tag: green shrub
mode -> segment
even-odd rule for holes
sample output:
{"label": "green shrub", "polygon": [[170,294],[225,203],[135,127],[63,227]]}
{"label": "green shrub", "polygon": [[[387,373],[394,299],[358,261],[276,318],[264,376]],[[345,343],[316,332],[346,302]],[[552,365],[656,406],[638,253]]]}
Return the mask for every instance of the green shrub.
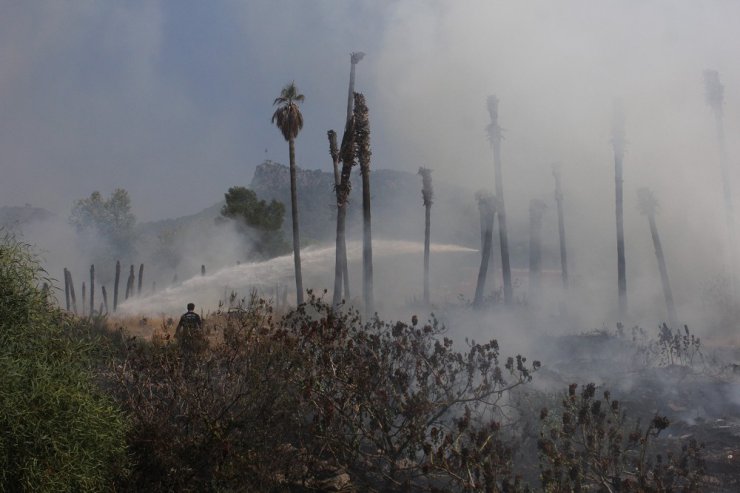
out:
{"label": "green shrub", "polygon": [[125,473],[126,464],[124,419],[109,399],[101,395],[94,384],[90,368],[93,345],[69,336],[77,321],[53,307],[47,299],[47,291],[38,287],[45,279],[37,261],[28,246],[6,235],[0,242],[0,490],[5,491],[92,491],[109,490],[116,476]]}

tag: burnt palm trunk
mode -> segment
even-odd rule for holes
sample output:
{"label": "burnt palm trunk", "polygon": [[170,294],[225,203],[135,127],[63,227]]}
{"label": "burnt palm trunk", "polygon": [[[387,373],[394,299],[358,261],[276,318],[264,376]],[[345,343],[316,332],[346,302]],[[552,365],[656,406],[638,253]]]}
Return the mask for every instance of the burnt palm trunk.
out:
{"label": "burnt palm trunk", "polygon": [[[347,202],[351,187],[350,177],[351,169],[355,162],[355,149],[354,118],[350,118],[346,123],[341,146],[341,156],[342,165],[339,185],[336,190],[337,208],[336,242],[335,257],[335,279],[333,297],[333,306],[338,306],[341,301],[341,288],[343,272],[347,270],[347,261],[345,235],[346,231],[346,222]],[[348,301],[348,283],[345,278],[345,297]],[[331,134],[330,136],[330,151],[331,149]]]}
{"label": "burnt palm trunk", "polygon": [[141,295],[143,282],[144,264],[142,263],[139,268],[138,276],[137,291],[137,296],[140,297]]}
{"label": "burnt palm trunk", "polygon": [[541,240],[542,218],[546,207],[543,201],[537,200],[531,200],[529,212],[530,230],[529,253],[529,292],[530,300],[535,304],[540,300],[541,277]]}
{"label": "burnt palm trunk", "polygon": [[726,225],[728,237],[728,249],[727,262],[729,267],[731,286],[734,295],[737,282],[735,272],[736,241],[735,236],[733,201],[730,176],[727,158],[723,120],[723,110],[724,88],[719,79],[719,73],[714,70],[704,70],[706,100],[715,117],[715,128],[720,161]]}
{"label": "burnt palm trunk", "polygon": [[130,265],[130,271],[126,286],[125,299],[126,300],[128,300],[129,296],[133,296],[134,284],[135,282],[134,265]]}
{"label": "burnt palm trunk", "polygon": [[81,288],[82,296],[82,315],[85,316],[86,314],[86,286],[84,281],[83,280]]}
{"label": "burnt palm trunk", "polygon": [[627,313],[627,300],[626,289],[627,285],[626,276],[626,267],[624,233],[623,204],[623,167],[624,145],[624,120],[621,112],[621,108],[617,105],[615,109],[612,144],[613,142],[615,169],[615,198],[617,253],[618,287],[618,295],[619,317],[623,321]]}
{"label": "burnt palm trunk", "polygon": [[422,176],[422,194],[423,204],[425,208],[425,227],[423,277],[423,300],[424,304],[428,305],[430,301],[430,277],[429,272],[430,250],[430,236],[431,208],[433,201],[433,190],[431,176],[431,170],[420,166],[418,173]]}
{"label": "burnt palm trunk", "polygon": [[67,274],[69,287],[70,296],[72,305],[72,309],[75,314],[79,313],[78,312],[77,308],[75,291],[74,286],[73,279],[69,270],[66,271]]}
{"label": "burnt palm trunk", "polygon": [[90,315],[93,315],[95,305],[94,301],[95,283],[95,271],[94,264],[90,266]]}
{"label": "burnt palm trunk", "polygon": [[502,132],[498,122],[498,99],[494,96],[489,96],[487,101],[491,122],[487,128],[490,141],[493,147],[495,179],[496,209],[499,221],[499,235],[501,255],[501,262],[503,282],[504,300],[505,304],[510,305],[513,300],[513,295],[510,262],[507,225],[503,186],[501,154],[501,146]]}
{"label": "burnt palm trunk", "polygon": [[374,311],[373,282],[372,240],[371,223],[371,204],[370,183],[369,179],[371,151],[370,146],[370,134],[368,112],[364,96],[359,93],[355,93],[355,110],[354,114],[355,126],[355,139],[357,158],[360,167],[362,182],[363,232],[363,295],[366,315],[370,316]]}
{"label": "burnt palm trunk", "polygon": [[478,192],[477,197],[480,215],[481,233],[482,242],[481,259],[473,304],[474,309],[482,308],[488,266],[489,266],[493,241],[493,229],[495,213],[495,198],[489,194]]}
{"label": "burnt palm trunk", "polygon": [[569,285],[565,229],[564,223],[563,200],[563,196],[561,186],[561,176],[559,166],[553,164],[553,174],[555,181],[555,197],[557,208],[558,222],[559,242],[561,262],[561,275],[563,288],[567,290]]}
{"label": "burnt palm trunk", "polygon": [[669,325],[673,328],[678,328],[678,320],[674,301],[670,284],[664,255],[655,217],[657,208],[657,202],[650,190],[643,188],[638,190],[638,201],[641,212],[648,217],[649,225],[659,270],[663,292],[666,304]]}
{"label": "burnt palm trunk", "polygon": [[355,68],[356,64],[364,58],[364,52],[354,52],[350,54],[351,60],[351,66],[349,84],[346,121],[348,121],[352,118],[353,110],[354,93],[355,77]]}
{"label": "burnt palm trunk", "polygon": [[[350,296],[348,272],[346,253],[346,239],[344,225],[346,214],[346,209],[342,211],[343,217],[341,221],[341,232],[339,229],[340,222],[339,215],[340,203],[346,201],[346,197],[342,198],[341,187],[342,176],[339,168],[340,155],[337,143],[336,132],[330,129],[327,133],[330,146],[330,154],[332,158],[335,184],[335,193],[337,205],[337,223],[336,252],[342,254],[337,263],[335,260],[335,273],[334,292],[339,293],[344,285],[344,298],[349,300]],[[334,294],[335,305],[338,304],[340,297]]]}
{"label": "burnt palm trunk", "polygon": [[69,280],[68,271],[66,267],[65,267],[63,272],[64,272],[65,294],[66,307],[66,311],[70,312],[70,301]]}
{"label": "burnt palm trunk", "polygon": [[292,218],[292,228],[295,276],[297,299],[299,305],[303,303],[303,289],[301,265],[300,250],[299,226],[297,196],[297,182],[295,156],[295,150],[294,139],[290,137],[289,142],[290,176],[291,210]]}
{"label": "burnt palm trunk", "polygon": [[103,305],[102,305],[104,309],[106,314],[109,312],[108,302],[107,293],[105,286],[104,285],[100,287],[102,288],[101,289],[103,301]]}
{"label": "burnt palm trunk", "polygon": [[121,269],[120,261],[117,261],[115,269],[114,289],[113,298],[113,312],[116,313],[118,301],[119,285]]}

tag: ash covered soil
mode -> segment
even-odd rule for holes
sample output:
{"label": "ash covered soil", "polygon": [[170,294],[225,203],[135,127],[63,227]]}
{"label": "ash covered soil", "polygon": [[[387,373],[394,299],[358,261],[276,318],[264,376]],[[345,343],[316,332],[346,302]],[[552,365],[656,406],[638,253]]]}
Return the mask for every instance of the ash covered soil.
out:
{"label": "ash covered soil", "polygon": [[584,334],[555,337],[541,347],[549,348],[543,358],[543,369],[537,376],[535,385],[541,389],[562,389],[573,383],[595,382],[599,389],[609,389],[620,402],[630,418],[647,424],[655,415],[666,416],[671,424],[657,436],[656,449],[677,450],[694,439],[703,447],[702,456],[705,460],[707,491],[740,492],[740,347],[727,345],[720,346],[704,345],[686,329],[671,331],[664,327],[656,339],[649,339],[643,331],[635,329],[628,335],[624,332],[613,334],[602,331]]}

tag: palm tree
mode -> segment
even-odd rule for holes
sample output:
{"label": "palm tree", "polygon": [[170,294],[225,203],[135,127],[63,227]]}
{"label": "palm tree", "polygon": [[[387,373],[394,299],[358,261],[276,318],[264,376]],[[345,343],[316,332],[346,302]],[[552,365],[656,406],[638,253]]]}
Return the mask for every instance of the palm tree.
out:
{"label": "palm tree", "polygon": [[423,301],[425,305],[429,305],[429,269],[430,247],[430,213],[433,200],[433,191],[431,175],[431,169],[420,167],[418,173],[422,178],[422,194],[423,204],[425,208],[425,229],[424,252],[424,272]]}
{"label": "palm tree", "polygon": [[660,274],[663,291],[667,309],[669,325],[673,328],[677,328],[678,326],[676,311],[668,276],[664,255],[656,224],[655,215],[658,207],[658,203],[653,194],[648,188],[642,188],[637,191],[638,195],[638,205],[640,212],[648,217],[650,229]]}
{"label": "palm tree", "polygon": [[497,204],[496,210],[499,220],[499,228],[500,246],[502,261],[502,273],[503,279],[504,301],[507,305],[512,303],[513,296],[509,252],[507,224],[504,200],[501,155],[501,150],[502,130],[498,122],[498,98],[492,95],[487,98],[487,104],[491,122],[487,127],[488,136],[492,146],[494,155],[495,189]]}
{"label": "palm tree", "polygon": [[480,191],[476,193],[480,215],[481,233],[482,240],[481,259],[473,305],[474,308],[478,309],[482,306],[488,266],[489,265],[493,241],[492,238],[493,227],[496,210],[496,201],[494,196],[486,192]]}
{"label": "palm tree", "polygon": [[[350,178],[351,168],[354,163],[354,152],[353,119],[349,119],[344,134],[341,153],[337,146],[336,131],[328,130],[328,136],[335,175],[335,190],[337,206],[337,217],[335,257],[335,272],[333,296],[333,305],[338,306],[341,301],[342,284],[344,283],[345,300],[350,298],[346,249],[345,229],[347,200],[351,187]],[[340,174],[339,161],[343,161],[342,169]],[[345,142],[349,137],[352,142]]]}
{"label": "palm tree", "polygon": [[347,107],[347,121],[351,120],[353,109],[354,86],[355,80],[355,67],[364,57],[366,53],[360,52],[354,52],[350,54],[351,60],[351,67],[349,85]]}
{"label": "palm tree", "polygon": [[619,102],[615,102],[614,112],[612,126],[612,141],[614,153],[615,169],[615,187],[616,217],[617,246],[618,285],[619,307],[619,319],[623,320],[627,312],[626,279],[626,269],[623,216],[623,166],[624,146],[625,142],[624,135],[624,117]]}
{"label": "palm tree", "polygon": [[561,185],[561,181],[560,166],[553,163],[552,168],[553,176],[555,180],[555,198],[557,206],[559,236],[561,263],[561,273],[563,288],[568,289],[568,273],[567,256],[565,230],[564,224],[563,201],[563,197]]}
{"label": "palm tree", "polygon": [[371,201],[369,176],[371,151],[370,146],[370,134],[368,112],[364,96],[360,93],[354,93],[354,136],[357,159],[361,174],[363,191],[362,196],[363,218],[363,293],[366,315],[370,315],[374,312],[373,289],[372,239],[371,226]]}
{"label": "palm tree", "polygon": [[294,263],[297,297],[297,304],[303,304],[303,294],[300,252],[299,221],[298,216],[295,152],[295,146],[294,142],[303,125],[303,117],[297,104],[304,101],[304,95],[300,94],[293,81],[282,89],[279,97],[274,100],[273,105],[279,105],[271,120],[280,130],[284,138],[289,144],[291,205],[293,241]]}
{"label": "palm tree", "polygon": [[715,127],[719,151],[725,209],[725,217],[729,243],[727,259],[729,266],[731,286],[734,295],[736,287],[735,264],[735,236],[733,202],[725,142],[723,119],[724,88],[719,79],[719,73],[715,70],[704,70],[705,88],[705,98],[715,117]]}
{"label": "palm tree", "polygon": [[538,303],[540,295],[541,265],[541,239],[542,219],[546,206],[544,202],[533,198],[530,202],[529,214],[530,212],[530,231],[529,254],[529,287],[530,299],[534,304]]}

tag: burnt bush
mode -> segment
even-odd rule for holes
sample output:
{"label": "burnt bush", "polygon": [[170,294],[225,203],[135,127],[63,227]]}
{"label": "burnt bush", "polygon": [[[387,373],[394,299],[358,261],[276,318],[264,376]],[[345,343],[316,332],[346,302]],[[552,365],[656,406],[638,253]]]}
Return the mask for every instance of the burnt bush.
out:
{"label": "burnt bush", "polygon": [[595,384],[588,384],[578,393],[576,384],[570,384],[567,396],[563,397],[560,409],[552,410],[541,408],[542,429],[539,444],[542,489],[549,492],[595,491],[648,492],[668,492],[672,491],[695,492],[704,491],[704,463],[702,457],[703,446],[692,440],[682,446],[680,450],[665,452],[658,449],[655,438],[671,424],[667,417],[656,414],[644,427],[639,420],[630,423],[620,401],[611,398],[610,391],[603,391],[601,398],[597,397]]}
{"label": "burnt bush", "polygon": [[216,330],[223,335],[198,354],[185,353],[167,338],[156,338],[151,344],[130,339],[108,376],[116,398],[134,421],[128,440],[134,461],[128,489],[155,491],[297,491],[304,490],[421,491],[515,491],[516,479],[511,476],[512,444],[509,436],[501,431],[500,400],[513,388],[530,380],[539,363],[530,364],[521,356],[501,360],[497,342],[471,343],[463,353],[455,350],[443,327],[433,319],[423,325],[414,317],[409,323],[363,322],[355,311],[337,311],[312,294],[306,303],[280,321],[273,320],[270,305],[254,297],[245,308],[222,316]]}

